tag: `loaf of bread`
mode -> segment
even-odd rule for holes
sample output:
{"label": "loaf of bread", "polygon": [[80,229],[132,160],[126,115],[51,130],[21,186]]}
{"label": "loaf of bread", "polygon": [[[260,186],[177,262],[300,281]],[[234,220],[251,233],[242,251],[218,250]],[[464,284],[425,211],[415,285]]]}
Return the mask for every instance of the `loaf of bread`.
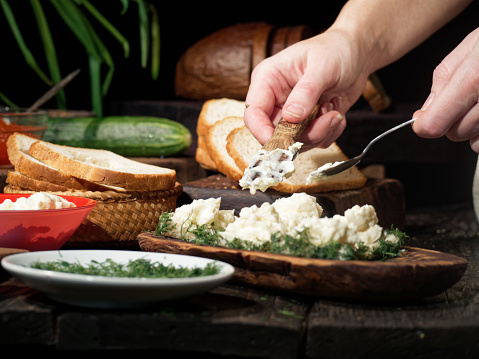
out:
{"label": "loaf of bread", "polygon": [[149,165],[128,159],[109,151],[103,150],[78,148],[53,144],[48,142],[33,139],[18,133],[10,135],[7,141],[8,155],[14,165],[15,172],[8,175],[7,182],[14,186],[31,190],[39,190],[58,191],[58,189],[100,191],[114,190],[122,192],[127,191],[152,191],[169,189],[174,187],[176,182],[176,172],[172,169]]}
{"label": "loaf of bread", "polygon": [[219,121],[226,117],[243,117],[245,108],[245,102],[227,98],[221,98],[217,99],[213,99],[205,101],[198,117],[196,132],[197,130],[198,142],[197,149],[195,155],[196,160],[204,169],[217,171],[218,169],[214,161],[211,157],[206,146],[206,138],[209,128]]}

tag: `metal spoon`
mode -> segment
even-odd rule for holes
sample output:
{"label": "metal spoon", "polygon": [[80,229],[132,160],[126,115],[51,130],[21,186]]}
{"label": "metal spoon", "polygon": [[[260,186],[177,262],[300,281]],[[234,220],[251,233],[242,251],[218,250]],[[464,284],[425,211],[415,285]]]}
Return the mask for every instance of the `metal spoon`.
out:
{"label": "metal spoon", "polygon": [[315,173],[315,177],[328,177],[342,172],[358,164],[364,156],[374,143],[381,139],[385,136],[405,126],[414,122],[417,119],[415,118],[407,121],[392,128],[373,139],[365,148],[361,154],[355,157],[335,165],[317,173]]}

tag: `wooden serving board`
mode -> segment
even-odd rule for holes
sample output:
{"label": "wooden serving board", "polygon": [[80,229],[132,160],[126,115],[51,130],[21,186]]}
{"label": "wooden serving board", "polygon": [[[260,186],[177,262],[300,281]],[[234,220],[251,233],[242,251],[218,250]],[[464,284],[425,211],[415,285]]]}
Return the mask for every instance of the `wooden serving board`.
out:
{"label": "wooden serving board", "polygon": [[[404,188],[400,181],[393,179],[373,179],[369,178],[365,186],[358,189],[309,194],[316,198],[318,203],[323,209],[323,216],[330,217],[336,214],[344,215],[344,211],[356,205],[370,204],[374,206],[378,215],[379,223],[384,229],[393,226],[401,230],[405,231],[405,205]],[[242,190],[238,183],[222,175],[213,175],[183,184],[183,194],[180,198],[178,204],[188,203],[196,199],[204,199],[221,197],[221,209],[234,209],[237,215],[242,208],[254,205],[260,206],[264,202],[272,203],[279,198],[292,195],[288,193],[282,193],[269,189],[265,192],[258,191],[254,196],[247,190]]]}
{"label": "wooden serving board", "polygon": [[349,261],[310,259],[255,251],[239,250],[220,247],[196,245],[185,241],[157,236],[151,232],[146,232],[139,235],[138,240],[142,250],[150,252],[161,252],[204,257],[229,263],[236,268],[232,283],[265,289],[315,297],[372,300],[398,300],[422,298],[439,294],[456,283],[464,273],[468,263],[465,259],[452,255],[424,249],[405,247],[405,254],[400,257],[385,261]]}

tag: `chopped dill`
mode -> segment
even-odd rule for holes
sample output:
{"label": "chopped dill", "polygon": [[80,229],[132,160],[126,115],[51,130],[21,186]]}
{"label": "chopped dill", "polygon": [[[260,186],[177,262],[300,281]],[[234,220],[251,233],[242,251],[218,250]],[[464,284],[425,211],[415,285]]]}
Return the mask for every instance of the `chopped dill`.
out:
{"label": "chopped dill", "polygon": [[[271,241],[261,244],[257,244],[241,240],[236,238],[225,244],[227,248],[243,250],[260,251],[269,253],[290,255],[298,257],[322,259],[343,260],[385,260],[391,258],[398,257],[402,252],[401,248],[408,236],[404,233],[392,227],[384,231],[386,235],[392,234],[399,239],[396,243],[381,238],[378,240],[379,244],[373,250],[362,244],[357,246],[332,240],[328,243],[322,246],[317,246],[310,243],[308,232],[306,229],[293,236],[289,234],[281,235],[277,233],[271,236]],[[218,246],[220,242],[222,229],[218,229],[214,228],[213,224],[198,225],[190,223],[186,226],[186,230],[182,231],[180,239],[199,245],[205,245]],[[171,217],[169,213],[163,213],[160,217],[158,225],[155,231],[155,235],[165,235],[169,231],[175,228],[171,221]],[[190,239],[185,239],[188,233],[192,234],[194,238]]]}
{"label": "chopped dill", "polygon": [[170,214],[172,211],[168,212],[163,212],[159,217],[159,222],[155,230],[155,234],[160,236],[165,234],[167,232],[175,228],[175,224],[172,224],[172,220]]}
{"label": "chopped dill", "polygon": [[77,262],[72,263],[64,260],[53,261],[49,262],[36,262],[30,265],[32,268],[67,273],[112,277],[135,278],[181,278],[196,277],[212,275],[219,273],[219,266],[214,262],[209,263],[203,268],[196,267],[192,268],[171,265],[166,265],[143,258],[138,259],[131,260],[126,264],[117,263],[111,259],[107,259],[102,262],[93,260],[88,264],[84,265]]}

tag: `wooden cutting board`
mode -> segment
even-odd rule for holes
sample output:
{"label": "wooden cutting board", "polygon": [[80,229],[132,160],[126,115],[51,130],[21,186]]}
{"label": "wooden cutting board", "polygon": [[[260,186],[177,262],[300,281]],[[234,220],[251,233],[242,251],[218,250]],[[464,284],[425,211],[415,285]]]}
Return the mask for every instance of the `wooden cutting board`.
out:
{"label": "wooden cutting board", "polygon": [[253,251],[240,250],[210,246],[202,246],[171,238],[157,236],[151,232],[146,232],[139,235],[138,240],[142,250],[150,252],[160,252],[211,258],[229,263],[235,267],[235,273],[231,282],[241,285],[301,295],[329,298],[372,300],[398,300],[422,298],[439,294],[453,285],[462,277],[467,266],[467,260],[456,256],[435,251],[409,247],[404,247],[406,253],[400,257],[385,261],[349,261],[310,259]]}
{"label": "wooden cutting board", "polygon": [[[316,198],[318,203],[323,209],[323,216],[330,217],[336,214],[344,215],[344,211],[356,205],[370,204],[374,206],[378,215],[379,223],[384,229],[393,226],[403,231],[405,230],[405,199],[403,186],[399,180],[382,178],[380,179],[368,179],[367,184],[359,189],[310,194]],[[221,209],[234,209],[237,215],[242,208],[254,205],[260,206],[264,202],[272,203],[279,198],[292,195],[287,193],[282,193],[269,189],[265,192],[258,191],[254,196],[247,190],[242,190],[237,182],[219,174],[203,178],[183,184],[183,195],[179,197],[178,206],[196,199],[204,199],[221,197]]]}

